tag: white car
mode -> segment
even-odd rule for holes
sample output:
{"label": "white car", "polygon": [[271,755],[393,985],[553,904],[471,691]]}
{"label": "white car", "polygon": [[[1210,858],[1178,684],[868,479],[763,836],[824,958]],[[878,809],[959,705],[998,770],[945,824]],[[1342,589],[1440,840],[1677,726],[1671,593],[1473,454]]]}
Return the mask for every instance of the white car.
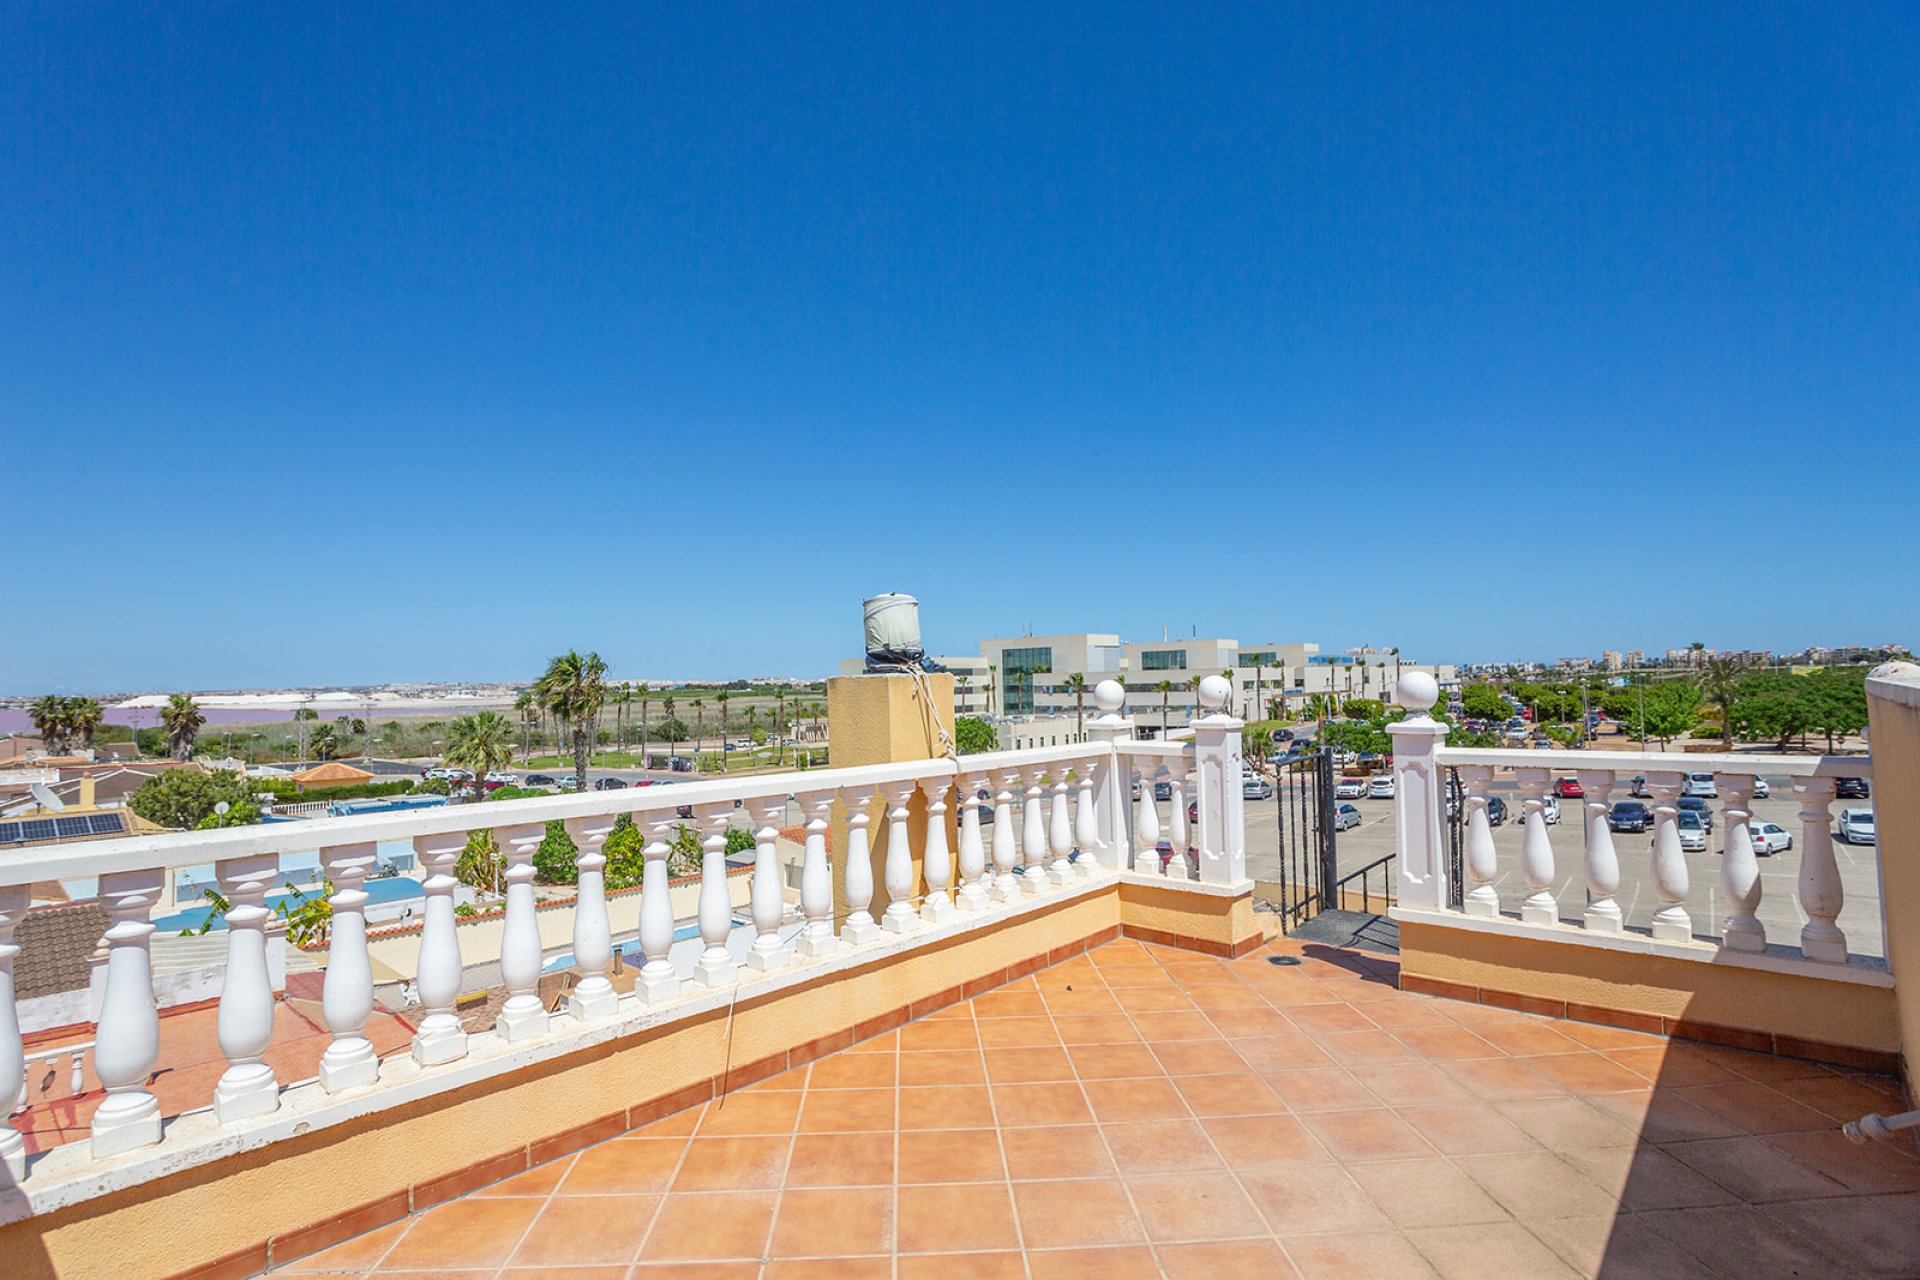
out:
{"label": "white car", "polygon": [[1705,852],[1708,846],[1707,830],[1698,813],[1690,811],[1683,811],[1677,815],[1676,824],[1680,846],[1683,852]]}
{"label": "white car", "polygon": [[1362,818],[1361,812],[1355,805],[1342,803],[1335,806],[1333,819],[1334,831],[1341,831],[1360,825]]}
{"label": "white car", "polygon": [[1365,797],[1369,783],[1365,778],[1343,777],[1336,783],[1335,798],[1339,800],[1357,799]]}
{"label": "white car", "polygon": [[1848,844],[1876,844],[1877,838],[1874,812],[1870,809],[1848,808],[1840,811],[1837,821],[1835,835],[1842,842]]}
{"label": "white car", "polygon": [[1769,799],[1771,794],[1770,786],[1765,778],[1755,776],[1753,796],[1758,799]]}
{"label": "white car", "polygon": [[1395,797],[1395,781],[1391,775],[1383,775],[1374,778],[1367,788],[1367,798],[1390,799]]}
{"label": "white car", "polygon": [[1549,795],[1544,801],[1542,807],[1542,813],[1543,821],[1548,825],[1556,825],[1560,820],[1560,812],[1558,799]]}
{"label": "white car", "polygon": [[518,777],[513,773],[504,771],[489,771],[484,778],[487,783],[497,783],[509,786],[517,785],[519,781]]}
{"label": "white car", "polygon": [[1748,826],[1756,855],[1766,856],[1793,848],[1792,834],[1777,824],[1753,820]]}
{"label": "white car", "polygon": [[1682,794],[1686,796],[1712,799],[1718,797],[1715,775],[1710,772],[1695,772],[1686,774]]}

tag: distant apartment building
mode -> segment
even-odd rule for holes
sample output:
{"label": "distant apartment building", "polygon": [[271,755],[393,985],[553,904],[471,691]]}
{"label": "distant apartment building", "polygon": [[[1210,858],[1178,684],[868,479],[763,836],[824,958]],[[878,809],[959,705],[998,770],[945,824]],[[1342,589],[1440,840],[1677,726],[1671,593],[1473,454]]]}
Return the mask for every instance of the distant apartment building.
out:
{"label": "distant apartment building", "polygon": [[1602,658],[1602,668],[1609,672],[1618,672],[1622,670],[1624,665],[1623,656],[1620,651],[1603,651]]}
{"label": "distant apartment building", "polygon": [[1646,665],[1645,655],[1643,651],[1635,650],[1626,652],[1623,657],[1623,661],[1625,668],[1630,670],[1639,669]]}
{"label": "distant apartment building", "polygon": [[1572,674],[1589,672],[1594,669],[1595,663],[1591,658],[1577,657],[1556,659],[1553,664],[1553,669],[1559,672]]}

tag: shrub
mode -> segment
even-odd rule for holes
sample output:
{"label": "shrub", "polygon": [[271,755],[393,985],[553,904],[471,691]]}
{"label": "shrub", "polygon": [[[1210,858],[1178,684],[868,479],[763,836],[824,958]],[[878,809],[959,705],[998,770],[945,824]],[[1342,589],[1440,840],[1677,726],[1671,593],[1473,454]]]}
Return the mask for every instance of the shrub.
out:
{"label": "shrub", "polygon": [[533,861],[537,877],[541,882],[559,884],[576,884],[579,877],[575,860],[579,851],[560,820],[547,821],[545,835],[534,853]]}
{"label": "shrub", "polygon": [[631,888],[642,883],[644,862],[642,854],[644,842],[629,813],[622,813],[616,819],[613,829],[603,845],[603,853],[606,858],[605,881],[608,890]]}
{"label": "shrub", "polygon": [[243,809],[257,817],[252,800],[252,788],[239,774],[229,771],[202,773],[190,768],[172,768],[159,773],[148,779],[129,796],[128,807],[141,817],[165,827],[182,830],[198,828],[203,821],[214,815],[215,807],[223,801],[230,806],[228,817]]}
{"label": "shrub", "polygon": [[754,850],[757,843],[752,832],[744,828],[732,827],[727,832],[725,850],[727,855]]}
{"label": "shrub", "polygon": [[490,829],[481,829],[470,832],[465,846],[455,865],[454,876],[461,883],[478,889],[493,890],[503,877],[504,867],[502,856]]}
{"label": "shrub", "polygon": [[976,717],[957,717],[955,721],[955,744],[957,752],[962,755],[977,754],[995,750],[998,744],[996,730],[984,720]]}

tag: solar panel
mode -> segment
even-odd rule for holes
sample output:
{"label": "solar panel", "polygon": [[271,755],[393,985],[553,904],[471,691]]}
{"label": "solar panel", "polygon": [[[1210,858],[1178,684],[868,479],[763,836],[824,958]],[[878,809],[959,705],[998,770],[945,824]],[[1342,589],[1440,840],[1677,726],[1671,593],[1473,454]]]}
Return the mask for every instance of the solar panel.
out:
{"label": "solar panel", "polygon": [[19,842],[24,838],[20,831],[21,823],[15,822],[0,823],[0,843],[8,843]]}
{"label": "solar panel", "polygon": [[116,813],[96,813],[87,816],[91,834],[118,834],[124,831],[123,815]]}
{"label": "solar panel", "polygon": [[22,840],[48,840],[56,838],[56,828],[54,820],[31,820],[20,823]]}
{"label": "solar panel", "polygon": [[61,817],[55,819],[57,835],[62,839],[87,836],[90,832],[90,826],[86,815]]}

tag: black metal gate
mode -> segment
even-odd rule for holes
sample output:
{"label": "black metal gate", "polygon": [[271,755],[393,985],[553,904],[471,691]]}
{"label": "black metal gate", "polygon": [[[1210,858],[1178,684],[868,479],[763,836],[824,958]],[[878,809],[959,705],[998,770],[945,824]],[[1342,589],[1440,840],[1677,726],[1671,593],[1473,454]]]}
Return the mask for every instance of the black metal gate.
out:
{"label": "black metal gate", "polygon": [[1445,785],[1449,864],[1447,882],[1450,908],[1457,910],[1463,908],[1465,802],[1457,768],[1447,767]]}
{"label": "black metal gate", "polygon": [[1277,763],[1275,789],[1278,822],[1279,896],[1275,903],[1282,930],[1288,933],[1326,908],[1338,880],[1332,753],[1324,748],[1287,755]]}

